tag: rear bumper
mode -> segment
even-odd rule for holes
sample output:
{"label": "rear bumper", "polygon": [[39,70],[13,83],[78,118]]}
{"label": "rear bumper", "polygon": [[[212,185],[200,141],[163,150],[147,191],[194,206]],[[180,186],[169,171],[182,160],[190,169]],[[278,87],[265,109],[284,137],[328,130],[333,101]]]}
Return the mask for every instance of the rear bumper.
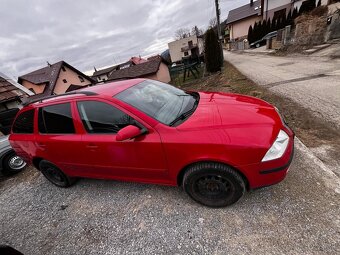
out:
{"label": "rear bumper", "polygon": [[281,182],[286,176],[294,156],[294,135],[290,137],[290,141],[285,153],[280,159],[270,161],[252,165],[244,166],[242,169],[246,174],[249,184],[249,188],[252,189],[268,186]]}

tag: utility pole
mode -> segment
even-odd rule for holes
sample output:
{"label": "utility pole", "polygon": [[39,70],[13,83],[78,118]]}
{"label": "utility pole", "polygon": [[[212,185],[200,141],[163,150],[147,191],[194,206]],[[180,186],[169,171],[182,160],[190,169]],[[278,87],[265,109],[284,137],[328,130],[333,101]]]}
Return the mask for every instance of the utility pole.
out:
{"label": "utility pole", "polygon": [[220,47],[221,55],[221,61],[223,67],[224,56],[223,58],[222,38],[221,34],[220,17],[220,11],[219,4],[218,0],[215,0],[216,17],[217,23],[217,29],[218,39]]}

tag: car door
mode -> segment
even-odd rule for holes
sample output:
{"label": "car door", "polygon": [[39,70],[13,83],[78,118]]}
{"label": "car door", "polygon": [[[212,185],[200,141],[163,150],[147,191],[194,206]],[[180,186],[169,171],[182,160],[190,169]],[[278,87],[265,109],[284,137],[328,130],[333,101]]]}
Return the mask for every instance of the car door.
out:
{"label": "car door", "polygon": [[80,151],[81,145],[81,134],[76,133],[71,106],[71,102],[61,103],[40,107],[38,110],[38,129],[39,135],[37,135],[35,140],[37,151],[37,156],[52,162],[59,167],[66,173],[72,176],[76,175],[82,167],[82,156]]}
{"label": "car door", "polygon": [[78,113],[84,128],[84,134],[82,135],[83,157],[86,163],[86,167],[82,173],[90,177],[111,178],[129,180],[135,180],[147,182],[164,182],[167,178],[168,174],[166,166],[165,158],[159,134],[153,128],[148,127],[148,133],[130,140],[120,141],[116,141],[116,135],[119,130],[129,125],[136,125],[137,121],[124,111],[108,101],[102,100],[82,100],[77,102]]}

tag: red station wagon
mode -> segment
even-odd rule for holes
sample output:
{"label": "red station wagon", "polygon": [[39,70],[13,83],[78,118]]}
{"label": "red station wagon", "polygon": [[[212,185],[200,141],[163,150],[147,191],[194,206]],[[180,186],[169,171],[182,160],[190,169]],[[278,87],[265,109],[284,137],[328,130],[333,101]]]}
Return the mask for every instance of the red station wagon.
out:
{"label": "red station wagon", "polygon": [[95,86],[29,103],[18,113],[13,125],[10,137],[10,143],[18,155],[41,171],[50,182],[61,187],[69,187],[79,177],[122,180],[176,186],[182,186],[192,199],[207,206],[218,207],[229,205],[239,200],[246,190],[271,185],[282,181],[285,177],[293,156],[294,134],[284,122],[276,108],[264,101],[251,97],[235,94],[212,92],[187,92],[160,82],[143,79],[134,79]]}

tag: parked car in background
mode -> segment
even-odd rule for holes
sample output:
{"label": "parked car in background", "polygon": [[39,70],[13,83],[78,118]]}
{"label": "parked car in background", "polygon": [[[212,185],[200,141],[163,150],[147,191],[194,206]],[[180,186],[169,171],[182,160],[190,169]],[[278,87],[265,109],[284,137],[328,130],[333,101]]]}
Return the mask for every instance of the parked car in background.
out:
{"label": "parked car in background", "polygon": [[0,134],[0,176],[8,176],[13,175],[21,171],[25,168],[26,164],[26,163],[23,159],[16,155],[16,154],[10,145],[9,141],[8,140],[8,136],[4,136]]}
{"label": "parked car in background", "polygon": [[218,92],[187,92],[164,83],[142,79],[132,79],[83,89],[70,93],[32,102],[20,110],[13,124],[10,142],[15,151],[27,162],[35,166],[52,183],[61,187],[67,187],[73,184],[78,177],[111,179],[168,185],[181,185],[192,199],[207,206],[218,207],[232,204],[239,200],[246,190],[271,185],[282,181],[285,177],[293,156],[294,134],[285,123],[276,109],[267,102],[248,96]]}
{"label": "parked car in background", "polygon": [[254,42],[249,45],[251,49],[252,48],[257,48],[261,46],[266,45],[267,38],[268,39],[272,38],[276,36],[277,36],[277,31],[272,31],[274,32],[271,32],[266,35],[262,38],[261,39]]}

